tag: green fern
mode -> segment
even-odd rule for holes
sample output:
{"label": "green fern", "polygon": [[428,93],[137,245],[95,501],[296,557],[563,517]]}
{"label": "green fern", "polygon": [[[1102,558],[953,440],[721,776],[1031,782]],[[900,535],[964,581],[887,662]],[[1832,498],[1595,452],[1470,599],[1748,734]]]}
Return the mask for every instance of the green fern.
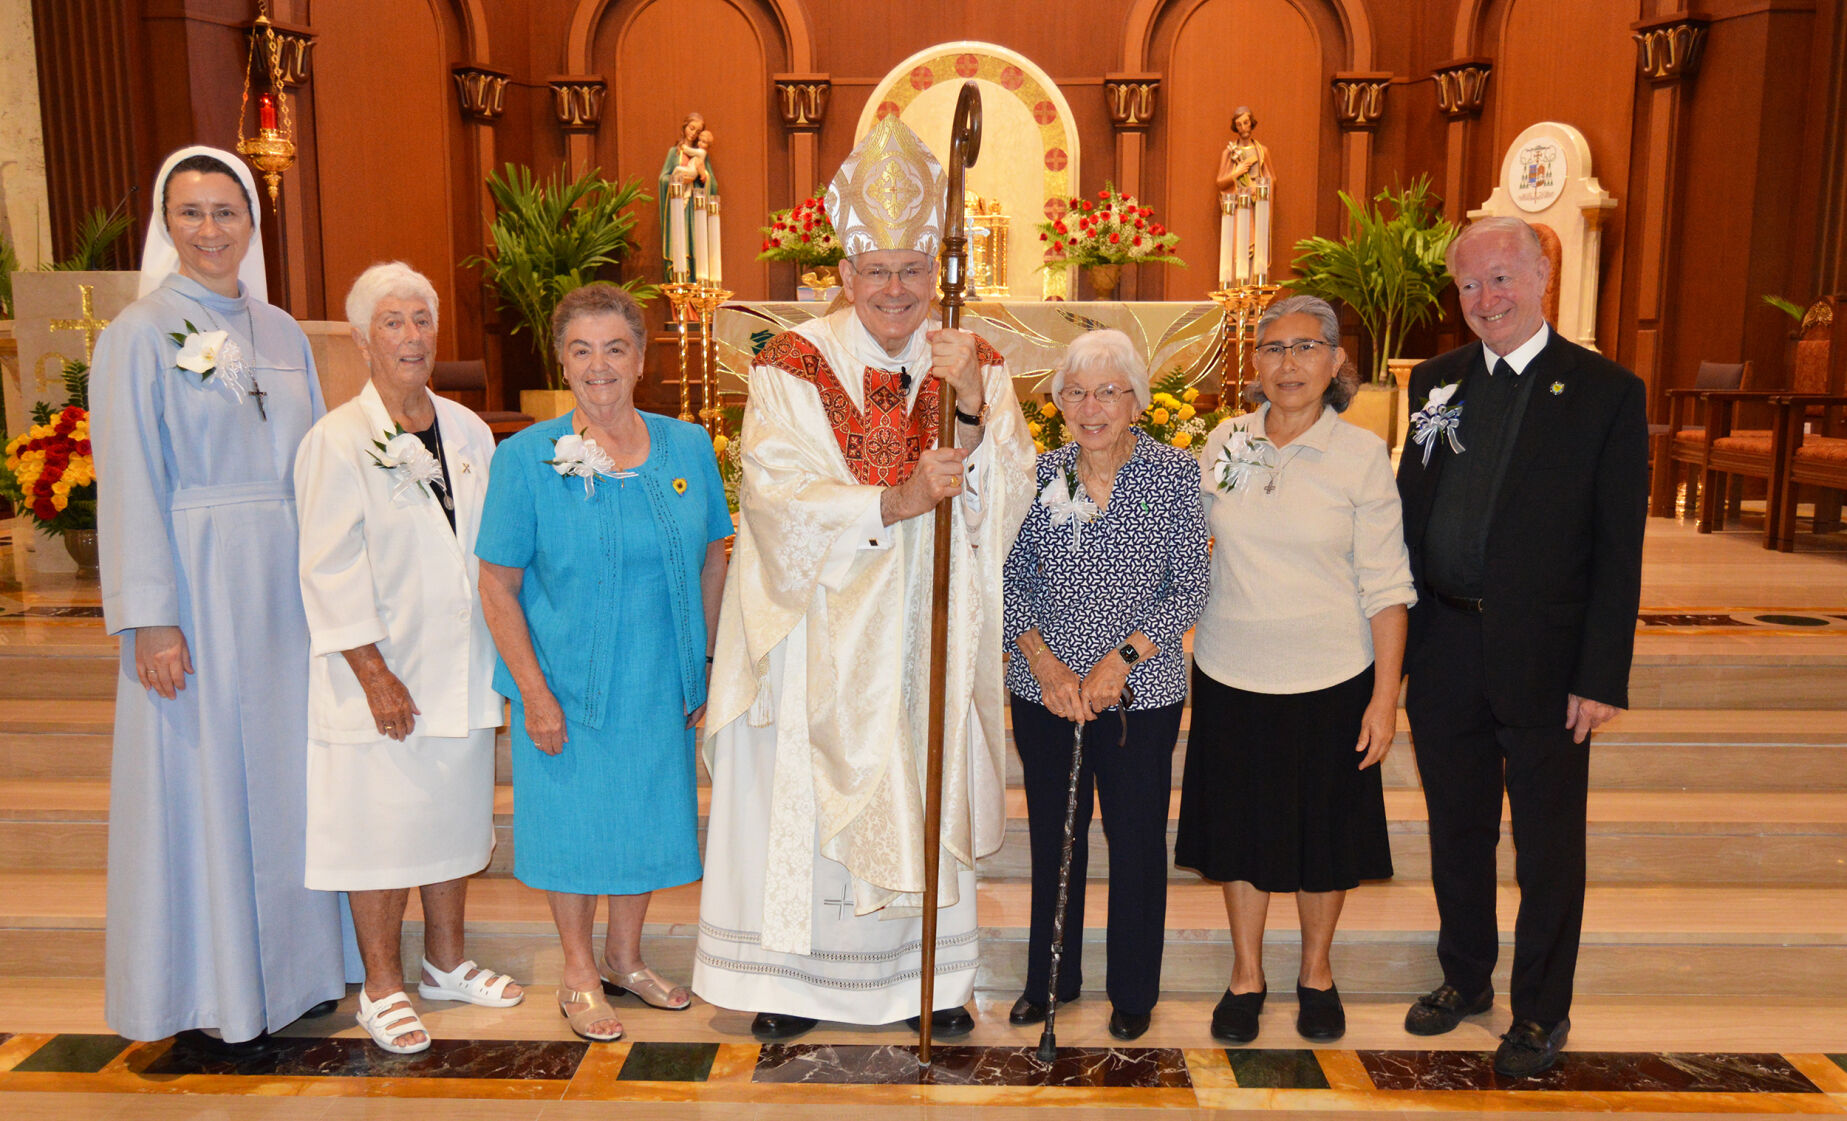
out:
{"label": "green fern", "polygon": [[[468,257],[462,265],[480,269],[485,282],[498,293],[500,310],[514,313],[515,322],[509,333],[528,332],[553,389],[564,388],[550,339],[550,318],[560,300],[572,290],[600,279],[634,250],[632,205],[651,200],[634,179],[611,183],[594,168],[567,184],[558,173],[539,181],[528,168],[508,163],[503,174],[489,173],[487,184],[498,212],[490,228],[490,253]],[[621,283],[640,300],[651,299],[658,291],[635,278]]]}
{"label": "green fern", "polygon": [[1772,294],[1765,294],[1761,297],[1763,302],[1786,313],[1799,324],[1805,315],[1805,309],[1799,305],[1785,298]]}
{"label": "green fern", "polygon": [[1318,236],[1298,241],[1293,266],[1298,275],[1285,283],[1296,291],[1347,304],[1357,314],[1374,345],[1373,381],[1385,381],[1386,360],[1400,356],[1406,332],[1433,319],[1442,290],[1451,282],[1443,262],[1444,251],[1457,232],[1453,224],[1438,217],[1437,200],[1430,192],[1428,177],[1421,177],[1406,188],[1380,190],[1370,206],[1362,206],[1344,192],[1338,193],[1349,217],[1349,235],[1340,241]]}

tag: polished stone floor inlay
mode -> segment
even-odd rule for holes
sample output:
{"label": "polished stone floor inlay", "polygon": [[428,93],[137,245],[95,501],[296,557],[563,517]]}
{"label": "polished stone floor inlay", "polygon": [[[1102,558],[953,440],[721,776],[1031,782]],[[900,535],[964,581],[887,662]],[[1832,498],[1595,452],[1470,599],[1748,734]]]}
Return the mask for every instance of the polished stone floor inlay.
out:
{"label": "polished stone floor inlay", "polygon": [[621,1081],[704,1082],[709,1075],[718,1052],[719,1043],[704,1043],[641,1042],[633,1044],[617,1078]]}
{"label": "polished stone floor inlay", "polygon": [[913,1046],[817,1045],[766,1045],[760,1054],[753,1080],[772,1083],[899,1085],[903,1084],[1049,1087],[1188,1088],[1191,1084],[1182,1050],[1163,1048],[1059,1048],[1052,1063],[1041,1062],[1034,1048],[934,1046],[931,1067],[923,1067]]}
{"label": "polished stone floor inlay", "polygon": [[570,1079],[588,1047],[582,1042],[437,1039],[427,1051],[412,1055],[390,1055],[363,1038],[309,1038],[287,1037],[273,1039],[270,1046],[255,1054],[234,1057],[178,1042],[144,1070],[147,1075],[216,1075],[506,1079]]}
{"label": "polished stone floor inlay", "polygon": [[1224,1050],[1239,1088],[1328,1089],[1329,1083],[1314,1050],[1264,1049],[1232,1049]]}
{"label": "polished stone floor inlay", "polygon": [[100,1071],[129,1047],[129,1041],[119,1036],[110,1034],[61,1034],[48,1042],[12,1069],[22,1072],[91,1073]]}
{"label": "polished stone floor inlay", "polygon": [[1756,1053],[1565,1052],[1555,1068],[1531,1080],[1506,1080],[1493,1072],[1492,1053],[1483,1051],[1359,1051],[1359,1059],[1378,1090],[1463,1091],[1494,1090],[1608,1092],[1613,1091],[1723,1093],[1821,1093],[1818,1087],[1780,1055]]}

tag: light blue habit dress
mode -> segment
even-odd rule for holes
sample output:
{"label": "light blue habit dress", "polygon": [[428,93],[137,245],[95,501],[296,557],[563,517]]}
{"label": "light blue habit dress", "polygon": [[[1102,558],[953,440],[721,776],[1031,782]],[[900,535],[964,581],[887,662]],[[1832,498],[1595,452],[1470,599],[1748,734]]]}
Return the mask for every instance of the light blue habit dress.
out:
{"label": "light blue habit dress", "polygon": [[[307,339],[290,315],[258,299],[226,298],[175,272],[113,320],[96,345],[91,383],[92,434],[99,484],[98,524],[105,628],[122,639],[116,699],[108,862],[105,1016],[110,1029],[133,1040],[161,1039],[188,1028],[214,1028],[233,1043],[279,1028],[321,1001],[344,996],[339,895],[304,887],[308,634],[297,574],[298,532],[291,473],[297,444],[324,409]],[[189,321],[201,332],[228,330],[265,395],[258,398],[175,366],[179,347],[166,336]],[[195,672],[175,701],[164,700],[135,679],[133,628],[177,624],[186,638]]]}

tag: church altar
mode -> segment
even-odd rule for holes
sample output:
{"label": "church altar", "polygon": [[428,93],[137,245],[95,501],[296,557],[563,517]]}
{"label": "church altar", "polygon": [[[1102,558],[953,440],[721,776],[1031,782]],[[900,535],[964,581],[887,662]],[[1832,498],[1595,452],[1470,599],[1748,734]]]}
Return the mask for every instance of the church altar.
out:
{"label": "church altar", "polygon": [[[1217,349],[1224,316],[1221,307],[1211,302],[1084,302],[1011,300],[970,302],[963,308],[963,327],[983,337],[1005,357],[1020,393],[1047,392],[1046,377],[1071,341],[1086,331],[1105,328],[1123,330],[1149,365],[1151,379],[1158,380],[1178,366],[1185,371],[1188,384],[1215,393],[1218,383]],[[719,308],[714,321],[720,392],[741,393],[745,391],[748,367],[756,352],[775,335],[827,312],[832,305],[824,301],[782,302],[734,302]]]}

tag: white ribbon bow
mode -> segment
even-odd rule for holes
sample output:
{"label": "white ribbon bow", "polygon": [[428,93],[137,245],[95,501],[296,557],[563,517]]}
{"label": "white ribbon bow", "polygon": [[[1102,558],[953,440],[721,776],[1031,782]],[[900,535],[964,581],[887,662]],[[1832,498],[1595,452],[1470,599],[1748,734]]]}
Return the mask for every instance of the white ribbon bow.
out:
{"label": "white ribbon bow", "polygon": [[441,466],[419,437],[412,433],[400,431],[384,442],[380,450],[371,453],[375,462],[393,475],[394,484],[391,496],[394,502],[399,502],[415,487],[435,498],[435,488],[445,489]]}
{"label": "white ribbon bow", "polygon": [[1099,507],[1087,496],[1082,493],[1081,484],[1077,494],[1073,494],[1063,473],[1059,471],[1042,490],[1038,501],[1050,510],[1050,521],[1053,526],[1070,524],[1072,528],[1071,552],[1078,552],[1081,547],[1081,527],[1099,513]]}
{"label": "white ribbon bow", "polygon": [[246,379],[248,370],[239,345],[229,338],[228,331],[219,330],[208,332],[193,331],[184,336],[175,363],[178,367],[201,375],[202,379],[229,390],[234,399],[240,399],[250,391]]}
{"label": "white ribbon bow", "polygon": [[1425,406],[1411,417],[1412,442],[1423,448],[1422,465],[1427,467],[1439,439],[1446,437],[1453,454],[1465,451],[1458,434],[1462,405],[1447,405],[1458,389],[1460,382],[1433,388]]}
{"label": "white ribbon bow", "polygon": [[631,471],[617,471],[612,457],[591,438],[569,433],[554,440],[554,458],[545,462],[552,466],[561,477],[579,477],[583,479],[586,500],[593,495],[596,477],[627,478],[636,475]]}
{"label": "white ribbon bow", "polygon": [[1240,490],[1256,469],[1269,467],[1264,451],[1273,446],[1266,437],[1253,437],[1245,427],[1234,427],[1213,466],[1214,475],[1220,490],[1233,491]]}

